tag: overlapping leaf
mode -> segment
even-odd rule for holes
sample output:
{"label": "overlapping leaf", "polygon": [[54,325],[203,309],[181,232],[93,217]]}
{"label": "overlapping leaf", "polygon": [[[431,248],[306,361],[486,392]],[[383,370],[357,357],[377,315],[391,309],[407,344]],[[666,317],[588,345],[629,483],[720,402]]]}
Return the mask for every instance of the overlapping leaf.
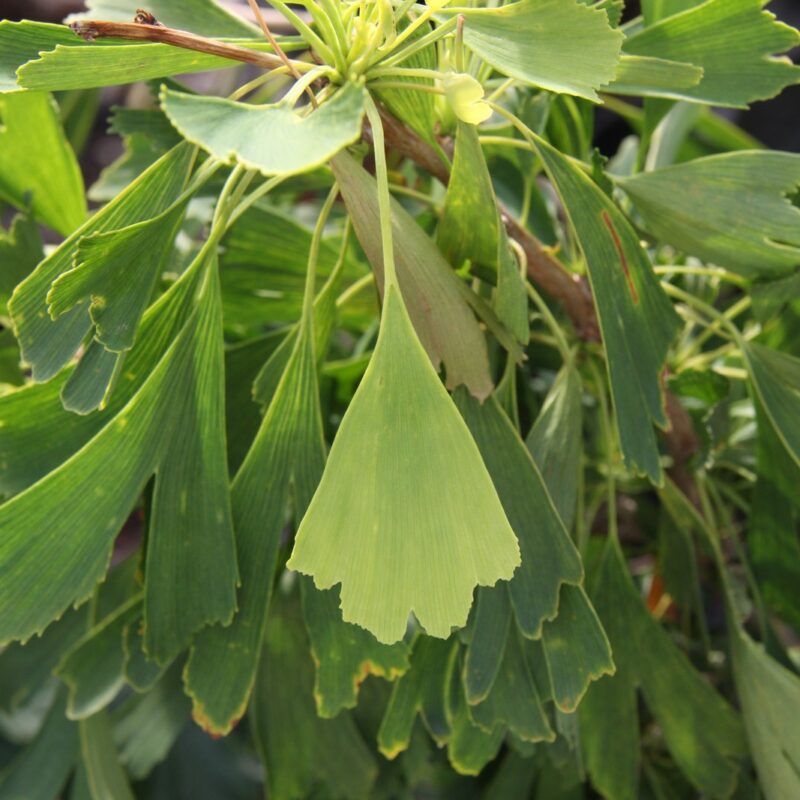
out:
{"label": "overlapping leaf", "polygon": [[622,449],[626,463],[633,470],[647,475],[655,483],[661,482],[662,473],[653,423],[665,428],[667,424],[660,383],[660,374],[668,348],[679,328],[679,319],[659,284],[647,257],[632,226],[609,198],[582,172],[544,140],[536,139],[536,147],[563,202],[585,257],[607,356],[607,365]]}
{"label": "overlapping leaf", "polygon": [[786,195],[792,193],[800,182],[800,155],[765,151],[740,151],[697,159],[684,163],[619,179],[619,183],[631,197],[649,229],[661,240],[674,245],[688,254],[731,268],[749,277],[786,272],[800,263],[800,210],[789,202]]}
{"label": "overlapping leaf", "polygon": [[82,223],[86,215],[83,181],[77,160],[64,134],[55,103],[49,95],[37,92],[7,94],[0,97],[0,199],[24,210],[29,209],[35,218],[63,235],[67,235]]}
{"label": "overlapping leaf", "polygon": [[785,58],[776,58],[773,54],[782,54],[800,43],[800,36],[796,30],[775,20],[774,15],[763,10],[763,0],[709,0],[679,13],[677,6],[669,9],[674,14],[625,39],[624,49],[627,54],[653,57],[692,64],[703,69],[703,77],[697,87],[682,89],[680,94],[687,99],[716,105],[742,107],[754,101],[767,99],[777,94],[786,86],[800,80],[800,69]]}
{"label": "overlapping leaf", "polygon": [[613,80],[623,39],[621,32],[610,28],[605,10],[591,8],[577,0],[521,0],[501,7],[460,9],[465,16],[464,39],[467,46],[498,70],[510,76],[551,91],[576,95],[592,100],[597,100],[596,89]]}
{"label": "overlapping leaf", "polygon": [[314,577],[317,588],[326,589],[340,582],[343,619],[366,627],[383,643],[401,640],[411,611],[431,636],[447,637],[452,627],[465,625],[475,585],[492,585],[499,579],[509,579],[519,563],[519,548],[477,449],[418,340],[397,286],[391,282],[386,289],[380,333],[373,357],[337,433],[320,485],[299,528],[289,567]]}
{"label": "overlapping leaf", "polygon": [[[484,337],[464,297],[464,288],[436,246],[399,203],[393,201],[391,206],[393,235],[397,273],[405,304],[417,334],[435,367],[444,364],[448,387],[453,388],[463,383],[477,396],[483,398],[491,392],[492,386]],[[359,240],[376,273],[376,279],[382,291],[384,281],[378,208],[375,200],[377,191],[375,180],[346,153],[341,153],[331,163]]]}
{"label": "overlapping leaf", "polygon": [[289,175],[308,171],[325,163],[339,151],[360,137],[365,95],[364,88],[349,82],[318,109],[304,116],[285,103],[260,106],[244,104],[221,98],[195,96],[167,89],[162,92],[162,107],[177,130],[187,139],[226,163],[237,162],[267,175]]}

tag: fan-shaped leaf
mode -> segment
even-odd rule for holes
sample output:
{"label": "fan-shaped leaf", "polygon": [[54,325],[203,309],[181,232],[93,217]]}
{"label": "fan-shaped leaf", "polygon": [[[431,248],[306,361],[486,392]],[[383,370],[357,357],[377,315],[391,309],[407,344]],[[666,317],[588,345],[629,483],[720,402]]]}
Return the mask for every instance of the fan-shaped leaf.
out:
{"label": "fan-shaped leaf", "polygon": [[448,637],[452,627],[465,625],[475,585],[492,585],[499,579],[509,579],[519,563],[519,548],[476,447],[416,337],[397,287],[391,284],[387,287],[380,334],[372,360],[339,428],[322,481],[300,526],[288,567],[313,576],[318,587],[324,589],[340,582],[343,619],[367,627],[380,642],[393,643],[403,637],[412,610],[430,635]]}
{"label": "fan-shaped leaf", "polygon": [[162,107],[174,126],[187,140],[203,148],[216,158],[227,163],[237,162],[267,175],[289,175],[307,171],[324,164],[344,147],[356,141],[361,136],[361,123],[364,112],[365,89],[349,82],[318,109],[302,117],[286,103],[260,106],[250,105],[221,98],[195,96],[165,89],[161,93]]}

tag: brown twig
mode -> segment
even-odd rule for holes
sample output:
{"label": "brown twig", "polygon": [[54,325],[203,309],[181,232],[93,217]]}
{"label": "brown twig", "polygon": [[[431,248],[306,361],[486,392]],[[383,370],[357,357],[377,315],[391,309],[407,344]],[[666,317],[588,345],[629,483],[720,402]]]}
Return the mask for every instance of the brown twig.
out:
{"label": "brown twig", "polygon": [[284,66],[283,60],[277,55],[253,50],[159,25],[93,20],[78,20],[69,25],[75,34],[90,42],[100,38],[113,38],[125,40],[161,43],[255,65],[270,70]]}

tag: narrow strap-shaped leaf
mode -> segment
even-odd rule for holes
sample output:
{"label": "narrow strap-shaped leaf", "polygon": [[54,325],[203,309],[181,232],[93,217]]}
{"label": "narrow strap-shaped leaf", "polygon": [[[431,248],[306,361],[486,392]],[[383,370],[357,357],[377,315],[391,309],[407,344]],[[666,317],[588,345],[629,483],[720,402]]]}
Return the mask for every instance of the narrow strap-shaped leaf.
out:
{"label": "narrow strap-shaped leaf", "polygon": [[241,584],[238,596],[238,611],[230,625],[209,627],[196,636],[184,677],[187,689],[193,700],[193,715],[201,726],[216,733],[227,733],[244,713],[255,678],[288,498],[290,481],[294,481],[297,516],[302,513],[321,474],[325,458],[311,330],[305,325],[255,440],[232,484],[231,497]]}
{"label": "narrow strap-shaped leaf", "polygon": [[89,718],[82,720],[79,724],[82,759],[92,800],[105,800],[112,797],[119,800],[134,800],[134,795],[125,771],[120,763],[115,745],[110,719],[104,710]]}
{"label": "narrow strap-shaped leaf", "polygon": [[499,584],[490,588],[482,587],[477,590],[474,617],[464,661],[463,674],[464,689],[468,703],[474,704],[486,698],[496,678],[502,662],[512,618],[511,609],[506,585]]}
{"label": "narrow strap-shaped leaf", "polygon": [[632,226],[609,198],[584,173],[544,140],[536,138],[536,147],[566,209],[586,260],[596,308],[603,336],[615,412],[625,461],[630,469],[646,475],[655,483],[661,483],[662,473],[653,423],[665,428],[668,423],[663,401],[660,376],[668,349],[681,323],[660,286],[649,261]]}
{"label": "narrow strap-shaped leaf", "polygon": [[558,607],[559,589],[563,583],[579,584],[582,580],[583,570],[579,555],[560,520],[537,467],[519,436],[495,400],[491,398],[482,405],[462,391],[456,394],[456,402],[478,446],[520,544],[522,563],[508,586],[518,624],[525,635],[538,638],[545,620],[555,617]]}
{"label": "narrow strap-shaped leaf", "polygon": [[651,97],[662,97],[680,100],[684,95],[682,90],[697,86],[703,78],[703,69],[692,64],[645,56],[637,56],[622,54],[618,70],[613,81],[606,89],[610,93]]}
{"label": "narrow strap-shaped leaf", "polygon": [[145,626],[144,647],[148,654],[161,664],[169,660],[188,644],[191,634],[204,625],[230,622],[236,607],[235,586],[239,583],[225,446],[223,348],[221,305],[215,260],[210,268],[202,302],[202,313],[193,332],[186,374],[173,405],[174,422],[165,442],[165,451],[157,472],[150,513],[145,571],[144,622]]}
{"label": "narrow strap-shaped leaf", "polygon": [[456,699],[449,711],[452,729],[447,741],[447,753],[449,762],[455,771],[463,775],[478,775],[482,770],[497,754],[502,744],[505,733],[504,725],[499,725],[488,731],[473,721],[462,687],[458,686],[454,691]]}
{"label": "narrow strap-shaped leaf", "polygon": [[257,106],[220,98],[195,96],[166,89],[161,94],[162,107],[177,130],[189,141],[201,147],[226,164],[236,162],[267,175],[289,175],[304,172],[324,164],[339,151],[360,138],[365,96],[364,88],[349,82],[329,100],[306,116],[302,116],[285,103]]}
{"label": "narrow strap-shaped leaf", "polygon": [[87,631],[63,657],[57,669],[58,674],[70,689],[66,713],[70,719],[83,719],[103,709],[114,699],[124,683],[124,669],[125,654],[123,644],[124,633],[127,625],[141,613],[141,597],[136,595]]}
{"label": "narrow strap-shaped leaf", "polygon": [[298,598],[278,595],[269,618],[252,706],[252,720],[255,737],[266,771],[269,796],[277,799],[307,797],[315,783],[320,782],[337,796],[354,798],[368,796],[377,775],[377,764],[362,738],[350,713],[345,710],[334,719],[321,719],[317,715],[313,697],[313,667]]}

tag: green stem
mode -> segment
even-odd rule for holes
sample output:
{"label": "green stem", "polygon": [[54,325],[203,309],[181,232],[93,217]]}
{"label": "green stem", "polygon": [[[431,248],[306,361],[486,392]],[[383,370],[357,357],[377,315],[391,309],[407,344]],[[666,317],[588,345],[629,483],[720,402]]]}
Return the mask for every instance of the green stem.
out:
{"label": "green stem", "polygon": [[311,49],[316,49],[320,56],[330,64],[336,64],[336,55],[328,46],[299,15],[290,8],[281,0],[269,0],[270,4],[284,16],[295,28],[299,32]]}
{"label": "green stem", "polygon": [[313,233],[309,253],[303,301],[301,323],[307,323],[312,319],[314,298],[316,291],[316,275],[320,249],[324,230],[335,201],[339,193],[338,186],[335,182],[321,208]]}
{"label": "green stem", "polygon": [[385,67],[393,66],[406,60],[413,55],[438,41],[451,33],[456,27],[457,20],[455,18],[437,27],[432,31],[417,39],[398,50],[393,49],[387,57],[378,59],[375,63]]}
{"label": "green stem", "polygon": [[[719,332],[721,323],[715,319],[693,342],[686,352],[681,355],[685,358],[690,358],[700,351],[705,342]],[[722,315],[725,320],[732,322],[737,316],[750,308],[752,303],[750,295],[746,295],[727,309]]]}
{"label": "green stem", "polygon": [[340,294],[336,301],[337,308],[343,307],[362,291],[366,288],[374,284],[374,272],[369,272],[356,281]]}
{"label": "green stem", "polygon": [[379,111],[372,98],[368,94],[366,104],[366,112],[372,131],[374,145],[376,176],[377,184],[384,272],[385,292],[393,285],[399,291],[399,285],[397,281],[394,257],[391,214],[391,200],[386,159],[383,127]]}
{"label": "green stem", "polygon": [[723,331],[727,331],[732,339],[741,345],[743,341],[740,332],[732,322],[726,318],[724,314],[709,304],[701,300],[690,293],[683,290],[669,283],[661,283],[662,287],[666,293],[680,300],[704,314],[711,319],[717,321],[720,326],[719,334],[724,335]]}
{"label": "green stem", "polygon": [[600,408],[600,420],[602,435],[606,446],[607,456],[606,497],[609,534],[618,543],[618,527],[616,503],[616,493],[615,466],[613,462],[613,455],[616,450],[616,445],[613,433],[613,426],[606,391],[606,386],[599,369],[593,359],[588,359],[588,365],[597,389],[597,396]]}

